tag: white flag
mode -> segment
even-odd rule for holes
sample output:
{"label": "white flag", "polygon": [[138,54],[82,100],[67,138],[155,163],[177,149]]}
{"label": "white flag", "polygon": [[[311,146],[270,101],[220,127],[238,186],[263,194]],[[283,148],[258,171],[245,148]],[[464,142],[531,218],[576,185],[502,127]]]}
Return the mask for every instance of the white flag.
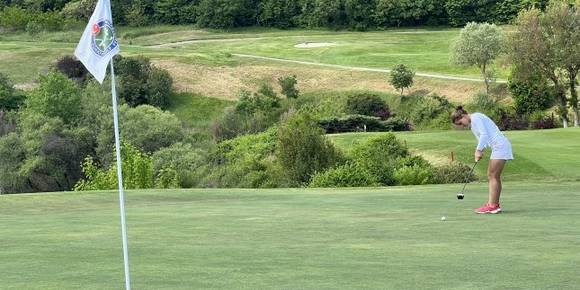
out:
{"label": "white flag", "polygon": [[119,46],[115,36],[112,18],[111,8],[109,0],[99,0],[77,47],[75,51],[75,55],[84,65],[91,74],[102,84],[106,74],[106,70],[109,62],[113,56],[119,53]]}

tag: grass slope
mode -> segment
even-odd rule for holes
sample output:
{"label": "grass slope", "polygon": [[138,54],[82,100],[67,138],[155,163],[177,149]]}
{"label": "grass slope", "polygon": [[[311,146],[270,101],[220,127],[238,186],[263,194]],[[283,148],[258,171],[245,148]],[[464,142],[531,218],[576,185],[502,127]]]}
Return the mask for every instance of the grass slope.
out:
{"label": "grass slope", "polygon": [[[580,163],[580,155],[578,150],[580,142],[580,129],[575,128],[567,129],[516,131],[506,132],[506,136],[511,140],[515,159],[507,164],[504,174],[504,180],[580,180],[580,171],[577,167]],[[436,163],[441,163],[450,161],[451,152],[455,153],[459,161],[469,164],[473,164],[473,154],[476,144],[476,140],[470,130],[464,131],[416,132],[396,133],[397,137],[404,141],[412,151],[419,154]],[[331,139],[341,148],[347,151],[355,142],[359,142],[380,133],[355,133],[351,134],[330,135]],[[489,151],[477,168],[478,175],[485,180],[489,153]]]}
{"label": "grass slope", "polygon": [[[486,197],[486,184],[470,184],[465,201],[457,201],[454,196],[460,185],[404,187],[374,189],[219,190],[129,191],[127,195],[128,227],[133,288],[138,289],[575,289],[580,283],[577,267],[580,262],[579,241],[580,214],[573,200],[580,199],[579,182],[539,183],[507,183],[503,202],[505,213],[493,216],[477,216],[470,211],[481,203]],[[0,196],[0,229],[2,289],[119,289],[123,287],[122,257],[116,192],[85,192]],[[442,214],[448,217],[446,222],[439,221]]]}
{"label": "grass slope", "polygon": [[[403,63],[420,72],[474,77],[478,78],[480,73],[474,68],[465,68],[449,64],[449,47],[451,42],[459,33],[458,29],[431,30],[425,29],[401,29],[372,32],[347,32],[304,30],[292,30],[284,31],[268,29],[263,30],[249,29],[231,32],[222,32],[197,30],[184,26],[155,26],[144,29],[120,27],[119,33],[122,52],[127,55],[143,55],[159,59],[176,59],[183,63],[211,65],[227,65],[234,66],[247,61],[231,57],[231,53],[253,54],[257,55],[334,64],[378,68],[390,68],[399,63]],[[60,56],[66,54],[72,54],[83,30],[79,31],[44,33],[38,35],[20,34],[9,34],[0,36],[0,72],[8,74],[16,83],[27,83],[34,79],[38,73],[44,70]],[[302,42],[333,42],[335,46],[307,49],[293,47]],[[191,41],[174,47],[155,48],[150,45],[166,44],[180,41]],[[498,68],[499,78],[505,78],[508,72],[503,68]],[[35,53],[44,55],[42,61],[34,60]],[[285,63],[269,63],[274,66],[285,68]]]}

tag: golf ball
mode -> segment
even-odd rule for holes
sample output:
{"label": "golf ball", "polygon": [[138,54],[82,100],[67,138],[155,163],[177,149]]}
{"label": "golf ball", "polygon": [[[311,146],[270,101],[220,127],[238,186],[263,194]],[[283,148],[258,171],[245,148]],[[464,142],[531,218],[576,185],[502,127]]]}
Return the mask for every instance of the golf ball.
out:
{"label": "golf ball", "polygon": [[441,216],[441,221],[445,221],[446,219],[446,218],[444,215],[442,218]]}

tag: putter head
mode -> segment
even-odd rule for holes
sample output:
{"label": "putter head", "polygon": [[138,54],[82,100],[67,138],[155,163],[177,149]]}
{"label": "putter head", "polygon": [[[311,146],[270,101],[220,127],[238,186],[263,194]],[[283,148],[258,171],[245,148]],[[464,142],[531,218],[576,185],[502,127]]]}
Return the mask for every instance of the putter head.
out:
{"label": "putter head", "polygon": [[457,199],[461,200],[464,199],[464,193],[462,192],[457,194]]}

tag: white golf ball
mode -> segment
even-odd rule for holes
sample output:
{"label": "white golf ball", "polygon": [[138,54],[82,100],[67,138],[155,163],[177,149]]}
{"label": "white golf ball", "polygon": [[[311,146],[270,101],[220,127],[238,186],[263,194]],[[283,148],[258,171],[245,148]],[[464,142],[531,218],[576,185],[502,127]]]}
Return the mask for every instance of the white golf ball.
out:
{"label": "white golf ball", "polygon": [[446,218],[444,215],[442,218],[441,216],[441,221],[445,221],[446,219]]}

